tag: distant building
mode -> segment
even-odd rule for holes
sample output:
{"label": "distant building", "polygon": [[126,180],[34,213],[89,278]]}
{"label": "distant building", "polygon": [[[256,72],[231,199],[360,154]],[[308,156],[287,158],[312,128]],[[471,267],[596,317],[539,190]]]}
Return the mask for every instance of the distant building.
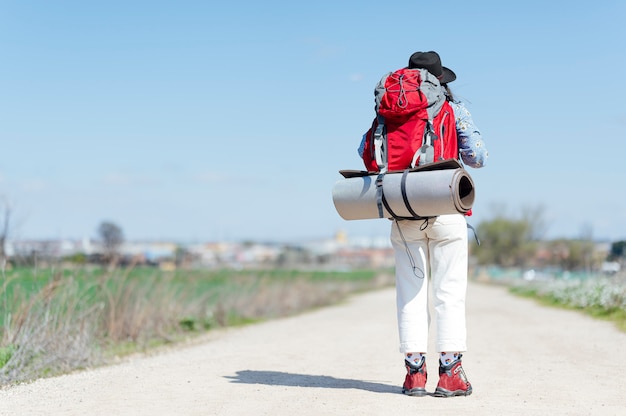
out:
{"label": "distant building", "polygon": [[[392,267],[394,259],[389,237],[349,237],[344,231],[339,231],[332,238],[301,242],[296,244],[245,242],[209,242],[184,245],[166,241],[126,241],[119,248],[120,264],[147,264],[169,269],[182,266],[187,267],[212,268],[229,267],[235,268],[252,267],[282,267],[295,266],[345,268]],[[55,261],[82,254],[89,261],[97,262],[106,261],[102,245],[99,241],[85,238],[78,240],[23,240],[7,242],[7,254],[15,260],[21,259],[26,262]]]}

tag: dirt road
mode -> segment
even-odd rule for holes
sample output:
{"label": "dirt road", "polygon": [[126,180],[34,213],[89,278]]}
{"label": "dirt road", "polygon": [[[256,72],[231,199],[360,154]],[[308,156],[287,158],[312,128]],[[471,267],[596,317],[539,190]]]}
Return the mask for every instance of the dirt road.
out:
{"label": "dirt road", "polygon": [[[510,296],[504,288],[470,284],[468,311],[469,349],[464,358],[464,367],[474,388],[472,396],[455,398],[409,397],[399,393],[404,374],[401,356],[397,349],[394,297],[392,289],[356,296],[344,304],[291,318],[215,333],[195,344],[160,352],[149,357],[133,357],[117,365],[34,382],[0,391],[0,415],[294,415],[603,415],[626,415],[626,334],[619,332],[610,323],[594,320],[579,313],[538,306],[533,301]],[[431,373],[427,388],[432,393],[437,383],[437,356],[430,354],[427,363]]]}

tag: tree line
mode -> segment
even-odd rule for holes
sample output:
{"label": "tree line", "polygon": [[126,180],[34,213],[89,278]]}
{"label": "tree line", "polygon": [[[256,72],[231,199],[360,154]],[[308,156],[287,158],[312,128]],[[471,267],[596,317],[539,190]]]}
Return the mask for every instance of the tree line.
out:
{"label": "tree line", "polygon": [[[603,261],[614,261],[622,264],[626,263],[626,241],[612,242],[608,253],[597,251],[591,226],[583,226],[579,238],[569,239],[564,238],[551,240],[545,239],[546,225],[543,207],[522,208],[521,215],[514,216],[510,214],[501,206],[496,206],[494,216],[478,224],[476,231],[480,244],[475,243],[470,247],[471,253],[480,265],[495,265],[503,267],[532,268],[554,267],[564,270],[574,271],[578,270],[587,271],[598,270]],[[119,249],[124,241],[124,233],[120,226],[110,221],[102,221],[97,228],[98,236],[103,245],[105,260],[110,261],[119,256]],[[0,262],[6,261],[6,243],[11,230],[13,209],[5,198],[0,200]]]}
{"label": "tree line", "polygon": [[522,210],[521,215],[514,217],[500,210],[490,219],[482,222],[475,228],[481,244],[475,243],[471,246],[472,254],[480,265],[496,265],[504,267],[533,268],[553,267],[570,271],[587,271],[598,270],[604,261],[615,261],[623,264],[626,259],[626,241],[612,242],[608,253],[597,250],[593,237],[592,228],[587,225],[582,227],[579,238],[563,238],[550,240],[545,238],[546,227],[542,208],[527,208]]}

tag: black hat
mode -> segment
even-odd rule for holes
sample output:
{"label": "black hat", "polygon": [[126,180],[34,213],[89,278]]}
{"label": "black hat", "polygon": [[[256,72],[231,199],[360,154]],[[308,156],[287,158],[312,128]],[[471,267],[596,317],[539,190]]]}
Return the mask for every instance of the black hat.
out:
{"label": "black hat", "polygon": [[416,52],[412,54],[409,60],[408,68],[422,68],[427,70],[432,74],[439,79],[440,83],[445,84],[454,81],[456,77],[455,73],[451,70],[442,66],[440,57],[435,51],[431,51],[427,52]]}

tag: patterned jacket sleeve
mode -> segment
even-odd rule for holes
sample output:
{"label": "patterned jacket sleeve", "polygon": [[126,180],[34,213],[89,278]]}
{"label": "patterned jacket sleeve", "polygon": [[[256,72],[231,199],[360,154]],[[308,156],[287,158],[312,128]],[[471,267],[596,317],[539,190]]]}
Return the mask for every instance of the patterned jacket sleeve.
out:
{"label": "patterned jacket sleeve", "polygon": [[484,143],[480,132],[474,123],[471,114],[461,102],[451,102],[450,103],[455,114],[457,134],[458,138],[459,151],[462,161],[467,165],[474,168],[480,168],[485,166],[488,156],[488,152]]}

